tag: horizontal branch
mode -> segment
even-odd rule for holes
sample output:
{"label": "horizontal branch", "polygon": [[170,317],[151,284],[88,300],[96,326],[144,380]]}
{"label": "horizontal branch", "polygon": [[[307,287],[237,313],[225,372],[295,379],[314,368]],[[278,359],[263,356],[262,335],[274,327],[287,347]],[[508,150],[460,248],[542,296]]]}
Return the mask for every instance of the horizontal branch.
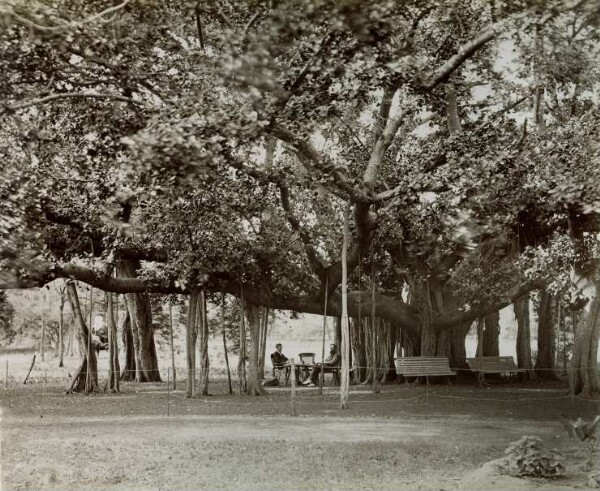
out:
{"label": "horizontal branch", "polygon": [[481,306],[469,311],[447,313],[432,320],[431,325],[433,329],[439,332],[464,323],[474,321],[479,318],[496,312],[513,303],[532,291],[540,289],[544,287],[543,281],[533,281],[526,284],[514,288],[507,293],[507,295],[497,301]]}

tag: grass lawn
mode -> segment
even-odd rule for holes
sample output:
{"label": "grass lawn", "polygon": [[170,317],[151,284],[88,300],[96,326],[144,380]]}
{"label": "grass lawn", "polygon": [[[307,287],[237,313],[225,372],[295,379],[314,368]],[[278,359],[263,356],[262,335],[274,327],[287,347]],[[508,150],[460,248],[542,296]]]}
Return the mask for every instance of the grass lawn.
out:
{"label": "grass lawn", "polygon": [[252,398],[225,394],[223,380],[212,385],[213,396],[186,400],[181,390],[167,393],[166,384],[124,384],[122,394],[63,395],[64,384],[37,382],[1,391],[2,489],[419,489],[461,489],[461,478],[484,462],[501,457],[508,444],[524,435],[538,435],[548,447],[563,450],[569,473],[558,488],[548,484],[523,482],[523,486],[539,489],[572,489],[585,483],[585,475],[576,471],[578,443],[568,439],[557,418],[559,414],[588,417],[598,412],[599,400],[567,397],[563,386],[523,386],[503,383],[484,390],[470,385],[383,386],[380,394],[372,394],[367,387],[353,386],[348,410],[339,411],[337,388],[327,386],[324,396],[318,396],[316,389],[298,389],[298,417],[290,418],[290,390],[283,388],[271,389],[266,397]]}

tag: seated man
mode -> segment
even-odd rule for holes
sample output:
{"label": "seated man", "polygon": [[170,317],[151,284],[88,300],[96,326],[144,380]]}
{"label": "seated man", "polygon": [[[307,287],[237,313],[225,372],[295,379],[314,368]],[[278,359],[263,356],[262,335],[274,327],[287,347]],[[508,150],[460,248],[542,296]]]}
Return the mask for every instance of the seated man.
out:
{"label": "seated man", "polygon": [[303,385],[310,386],[314,386],[317,384],[319,375],[322,367],[327,372],[334,368],[338,368],[340,364],[341,360],[341,356],[337,351],[337,346],[334,344],[330,344],[330,353],[328,357],[324,361],[323,365],[315,365],[313,368],[309,378],[307,380]]}
{"label": "seated man", "polygon": [[282,343],[277,343],[275,347],[276,351],[271,354],[271,363],[272,361],[274,376],[275,374],[275,370],[284,370],[287,379],[290,369],[288,358],[282,353]]}

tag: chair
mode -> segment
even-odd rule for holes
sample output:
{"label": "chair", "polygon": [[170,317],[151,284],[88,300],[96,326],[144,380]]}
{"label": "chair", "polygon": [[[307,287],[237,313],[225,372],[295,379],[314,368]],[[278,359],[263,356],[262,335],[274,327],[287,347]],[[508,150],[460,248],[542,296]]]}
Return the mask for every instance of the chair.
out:
{"label": "chair", "polygon": [[314,353],[304,352],[306,353],[299,353],[299,357],[302,364],[307,365],[313,365],[315,362],[316,354]]}
{"label": "chair", "polygon": [[274,357],[272,353],[270,357],[271,358],[271,362],[273,366],[273,376],[279,381],[282,374],[284,375],[285,385],[287,386],[290,374],[290,369],[289,365],[279,365],[274,362]]}

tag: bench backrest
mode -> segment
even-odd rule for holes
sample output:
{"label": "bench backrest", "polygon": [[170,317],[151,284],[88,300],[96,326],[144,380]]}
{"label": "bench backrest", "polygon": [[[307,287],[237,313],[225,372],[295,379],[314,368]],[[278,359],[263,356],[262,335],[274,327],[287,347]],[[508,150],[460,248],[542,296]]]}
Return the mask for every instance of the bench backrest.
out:
{"label": "bench backrest", "polygon": [[500,372],[517,370],[517,368],[513,356],[497,356],[493,357],[485,357],[467,358],[468,365],[472,370],[489,371],[496,371]]}
{"label": "bench backrest", "polygon": [[450,369],[448,357],[401,357],[399,358],[395,358],[395,362],[397,373],[408,376],[419,376],[430,375],[434,376],[439,375],[454,375],[454,372]]}

